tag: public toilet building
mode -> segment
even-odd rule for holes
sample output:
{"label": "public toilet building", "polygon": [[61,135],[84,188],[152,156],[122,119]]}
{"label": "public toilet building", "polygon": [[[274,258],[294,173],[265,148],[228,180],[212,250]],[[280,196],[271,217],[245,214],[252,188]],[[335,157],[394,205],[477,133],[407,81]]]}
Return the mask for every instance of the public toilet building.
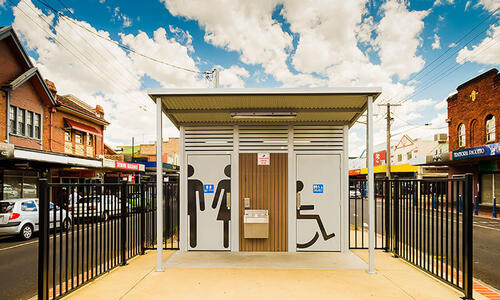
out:
{"label": "public toilet building", "polygon": [[[310,251],[336,251],[347,252],[349,235],[348,130],[367,109],[367,122],[368,159],[373,158],[372,122],[373,102],[381,93],[380,87],[350,88],[265,89],[155,89],[148,92],[157,105],[157,153],[162,153],[162,113],[166,115],[180,131],[180,251],[206,250],[229,251],[276,251],[287,252]],[[369,186],[373,186],[373,166],[369,175]],[[374,201],[372,193],[370,204],[372,217]],[[162,209],[158,209],[158,225],[162,217]],[[373,243],[374,237],[373,226],[369,226]],[[162,182],[161,172],[157,172],[158,182]]]}

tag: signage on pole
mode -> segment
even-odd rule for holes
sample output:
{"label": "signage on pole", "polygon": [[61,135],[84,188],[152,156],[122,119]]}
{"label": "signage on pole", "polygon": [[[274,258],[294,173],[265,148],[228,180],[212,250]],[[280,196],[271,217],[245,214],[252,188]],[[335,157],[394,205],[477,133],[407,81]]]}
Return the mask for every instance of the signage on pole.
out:
{"label": "signage on pole", "polygon": [[270,153],[258,153],[257,160],[257,164],[260,165],[270,165]]}

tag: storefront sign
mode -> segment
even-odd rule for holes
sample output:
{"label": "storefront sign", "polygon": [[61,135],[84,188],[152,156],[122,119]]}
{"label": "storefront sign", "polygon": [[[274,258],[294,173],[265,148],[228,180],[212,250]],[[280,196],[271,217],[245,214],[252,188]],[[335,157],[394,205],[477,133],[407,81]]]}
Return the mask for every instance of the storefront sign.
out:
{"label": "storefront sign", "polygon": [[323,188],[323,184],[313,184],[313,193],[323,193],[324,189]]}
{"label": "storefront sign", "polygon": [[214,193],[214,185],[212,184],[205,184],[204,187],[204,193]]}
{"label": "storefront sign", "polygon": [[138,171],[140,170],[138,164],[128,163],[127,162],[115,161],[115,168],[127,170],[131,170]]}
{"label": "storefront sign", "polygon": [[258,153],[257,162],[258,165],[270,165],[270,153]]}
{"label": "storefront sign", "polygon": [[471,148],[456,150],[452,152],[452,160],[466,159],[471,158],[482,157],[489,156],[500,155],[500,143],[497,143],[493,144],[489,144]]}
{"label": "storefront sign", "polygon": [[376,152],[372,155],[374,155],[374,166],[376,166],[385,165],[386,159],[386,150],[383,150],[381,151]]}

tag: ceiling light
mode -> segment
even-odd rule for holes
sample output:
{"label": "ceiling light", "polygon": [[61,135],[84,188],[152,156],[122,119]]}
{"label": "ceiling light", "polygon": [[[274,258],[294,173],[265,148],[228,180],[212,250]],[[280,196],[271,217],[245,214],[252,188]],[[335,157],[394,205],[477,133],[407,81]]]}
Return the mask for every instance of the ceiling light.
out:
{"label": "ceiling light", "polygon": [[296,117],[296,113],[294,112],[238,112],[234,113],[231,113],[231,118],[236,119],[295,119]]}

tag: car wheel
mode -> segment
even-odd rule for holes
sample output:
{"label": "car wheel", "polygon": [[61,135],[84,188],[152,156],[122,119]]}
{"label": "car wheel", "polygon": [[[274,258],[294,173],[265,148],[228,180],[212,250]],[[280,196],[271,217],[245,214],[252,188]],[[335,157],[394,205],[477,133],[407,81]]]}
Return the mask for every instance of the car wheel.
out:
{"label": "car wheel", "polygon": [[72,224],[71,220],[69,218],[65,218],[63,222],[63,228],[66,232],[67,231],[71,228]]}
{"label": "car wheel", "polygon": [[26,224],[21,228],[20,235],[20,236],[22,240],[28,240],[32,238],[33,234],[33,228],[30,224]]}
{"label": "car wheel", "polygon": [[109,219],[109,215],[107,211],[103,212],[101,217],[102,221],[107,221]]}

